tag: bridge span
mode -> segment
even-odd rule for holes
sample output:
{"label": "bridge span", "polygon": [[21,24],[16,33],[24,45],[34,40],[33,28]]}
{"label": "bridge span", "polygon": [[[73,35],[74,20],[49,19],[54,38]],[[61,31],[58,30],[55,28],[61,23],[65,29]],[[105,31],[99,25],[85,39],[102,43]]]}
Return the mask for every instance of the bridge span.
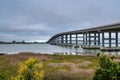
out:
{"label": "bridge span", "polygon": [[120,51],[120,44],[119,46],[120,40],[120,23],[115,23],[117,24],[113,24],[102,26],[92,28],[79,30],[71,31],[67,32],[59,33],[50,38],[47,43],[54,45],[68,46],[70,47],[74,46],[78,47],[80,46],[85,49],[99,49],[103,51],[105,50],[106,52],[106,50],[109,51]]}

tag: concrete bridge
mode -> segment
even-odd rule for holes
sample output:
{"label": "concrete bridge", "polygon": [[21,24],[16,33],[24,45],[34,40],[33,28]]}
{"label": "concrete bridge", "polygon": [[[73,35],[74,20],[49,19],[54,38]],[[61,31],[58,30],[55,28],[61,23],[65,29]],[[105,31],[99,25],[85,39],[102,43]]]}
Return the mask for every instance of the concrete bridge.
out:
{"label": "concrete bridge", "polygon": [[79,46],[85,49],[100,49],[102,51],[120,51],[120,44],[119,46],[120,40],[120,33],[119,35],[120,29],[120,23],[115,23],[117,24],[113,24],[102,26],[97,27],[93,28],[86,29],[73,31],[65,32],[57,34],[50,38],[47,43],[54,45],[68,46],[70,47],[74,46],[79,47]]}

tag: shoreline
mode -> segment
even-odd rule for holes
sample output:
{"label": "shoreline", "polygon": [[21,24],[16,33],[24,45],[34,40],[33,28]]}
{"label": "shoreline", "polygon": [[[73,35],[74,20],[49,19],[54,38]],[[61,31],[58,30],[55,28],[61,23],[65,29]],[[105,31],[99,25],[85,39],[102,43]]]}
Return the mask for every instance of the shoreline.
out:
{"label": "shoreline", "polygon": [[[64,53],[66,54],[60,53],[50,53],[52,54],[47,53],[35,52],[18,52],[20,53],[15,53],[11,54],[7,53],[0,53],[0,57],[2,55],[9,55],[7,56],[12,55],[27,55],[25,56],[29,55],[27,56],[31,55],[35,56],[33,55],[51,55],[49,56],[53,55],[51,56],[55,55],[68,56],[97,56],[97,53],[91,54],[85,53],[87,54],[72,54]],[[120,57],[120,55],[111,54],[107,54],[105,55],[111,56],[112,56],[112,55],[116,57]],[[99,53],[102,54],[106,54],[104,53]]]}
{"label": "shoreline", "polygon": [[57,52],[53,53],[49,53],[37,52],[19,52],[13,53],[15,52],[9,53],[7,53],[1,52],[0,55],[18,55],[23,54],[30,55],[28,54],[32,55],[30,54],[39,55],[70,55],[83,56],[88,56],[86,55],[91,56],[96,56],[96,53],[91,53],[93,54],[89,53],[84,53],[86,54],[82,53],[61,53]]}

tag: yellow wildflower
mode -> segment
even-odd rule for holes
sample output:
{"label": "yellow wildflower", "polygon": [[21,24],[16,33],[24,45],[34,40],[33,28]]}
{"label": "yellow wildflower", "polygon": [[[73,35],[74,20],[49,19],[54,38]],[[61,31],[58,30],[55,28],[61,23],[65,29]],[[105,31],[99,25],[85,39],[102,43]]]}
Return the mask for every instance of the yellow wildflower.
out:
{"label": "yellow wildflower", "polygon": [[11,79],[9,80],[17,80],[17,78],[11,77]]}
{"label": "yellow wildflower", "polygon": [[40,70],[42,71],[37,72],[39,71],[34,71],[34,77],[39,78],[43,78],[44,72],[45,71]]}
{"label": "yellow wildflower", "polygon": [[40,63],[37,63],[37,60],[32,58],[28,58],[30,59],[26,60],[26,62],[22,63],[19,64],[18,74],[17,77],[11,79],[14,80],[42,80],[42,79],[44,75],[44,73],[41,68],[44,66]]}
{"label": "yellow wildflower", "polygon": [[12,77],[11,80],[24,80],[23,76],[21,75],[16,76],[18,77]]}
{"label": "yellow wildflower", "polygon": [[20,63],[19,66],[18,74],[21,75],[27,70],[27,66],[22,63]]}
{"label": "yellow wildflower", "polygon": [[31,58],[30,58],[25,62],[28,67],[32,67],[37,61],[35,59]]}

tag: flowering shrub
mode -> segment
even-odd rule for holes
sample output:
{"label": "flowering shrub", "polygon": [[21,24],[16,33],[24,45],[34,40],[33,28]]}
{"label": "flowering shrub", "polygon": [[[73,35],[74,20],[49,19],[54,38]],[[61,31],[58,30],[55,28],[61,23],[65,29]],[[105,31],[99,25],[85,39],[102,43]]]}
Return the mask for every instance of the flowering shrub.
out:
{"label": "flowering shrub", "polygon": [[18,75],[16,77],[12,77],[12,79],[10,80],[42,80],[43,76],[44,73],[42,69],[43,65],[41,63],[37,63],[37,60],[33,59],[34,58],[30,58],[23,63],[21,63],[19,64],[19,68],[17,72]]}

